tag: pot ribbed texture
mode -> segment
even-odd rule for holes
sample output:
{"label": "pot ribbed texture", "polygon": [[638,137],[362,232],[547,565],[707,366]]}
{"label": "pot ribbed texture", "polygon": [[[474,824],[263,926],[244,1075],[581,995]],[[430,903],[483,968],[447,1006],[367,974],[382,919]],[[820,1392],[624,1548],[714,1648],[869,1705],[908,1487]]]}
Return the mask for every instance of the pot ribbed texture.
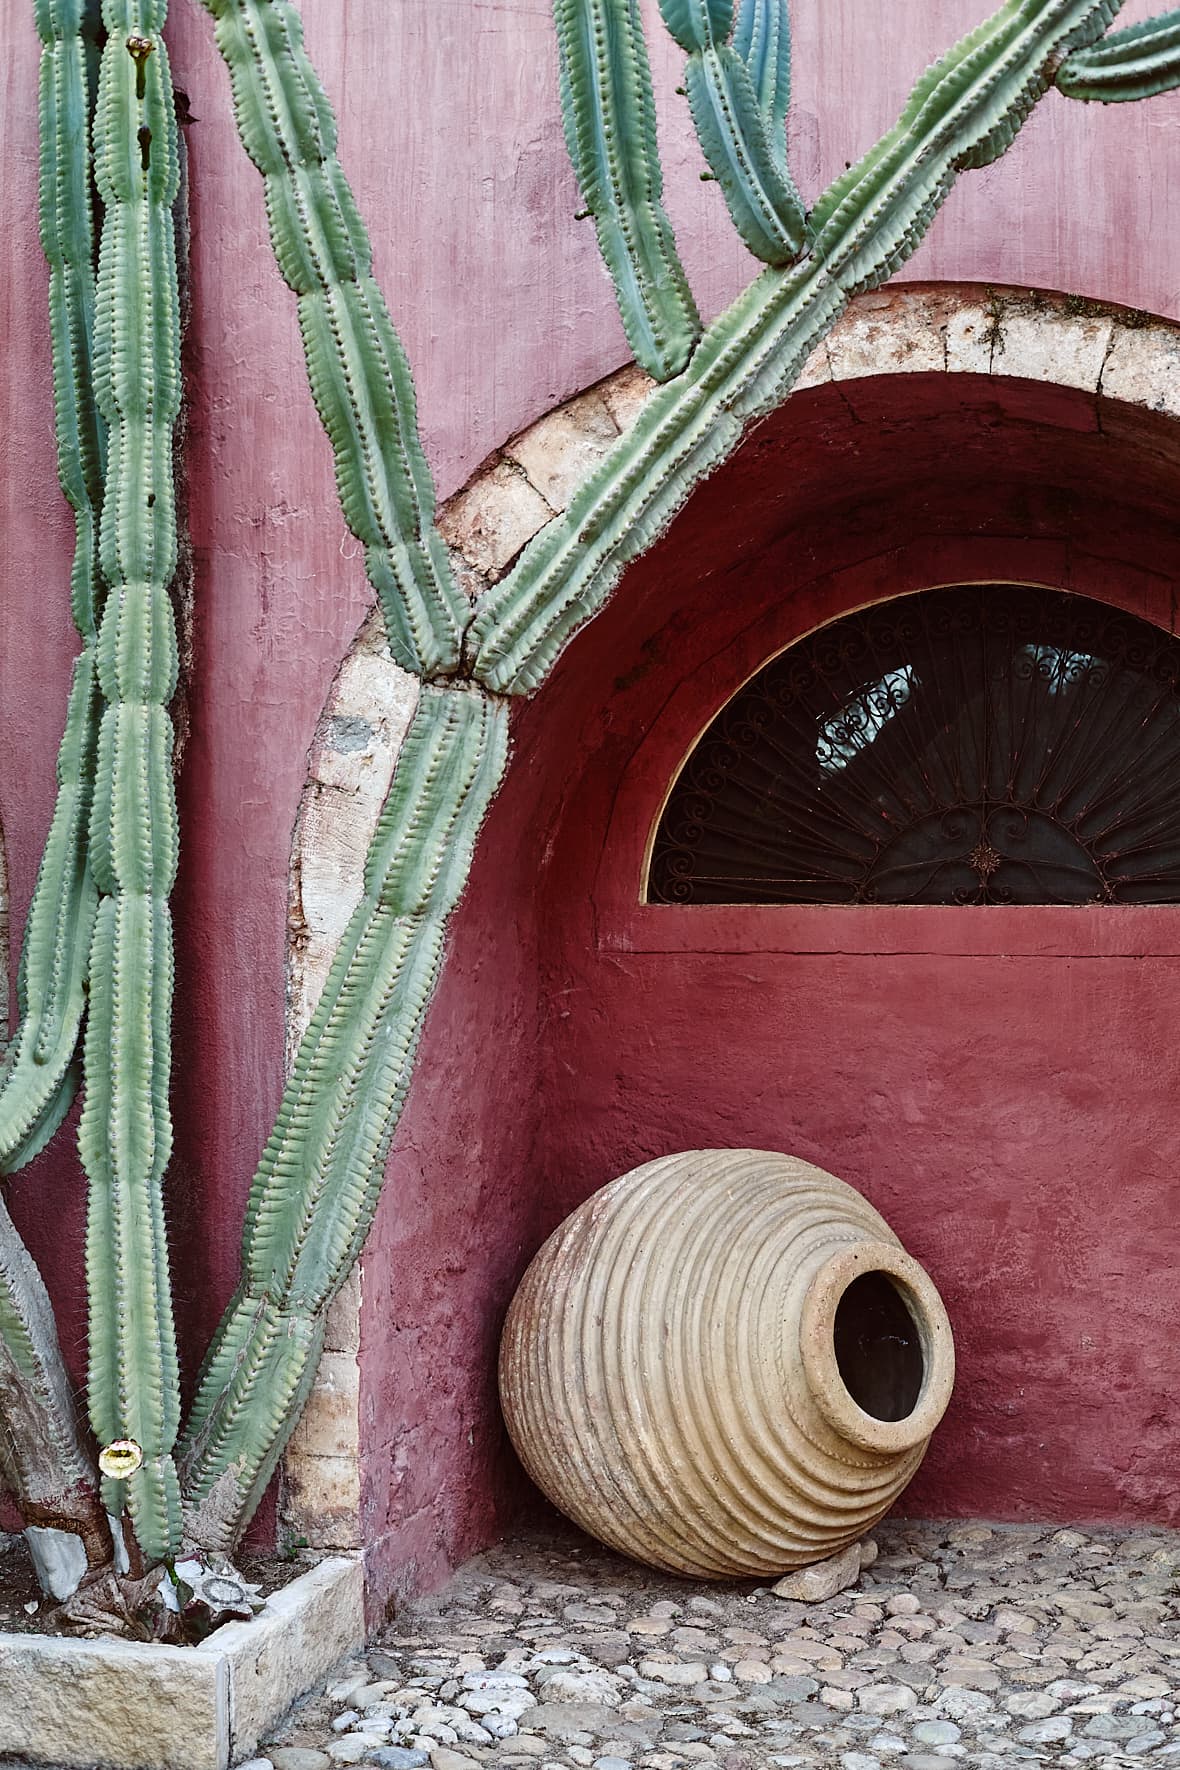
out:
{"label": "pot ribbed texture", "polygon": [[[697,1577],[769,1575],[825,1558],[855,1540],[886,1512],[918,1467],[953,1384],[953,1344],[947,1317],[933,1284],[875,1210],[853,1188],[806,1162],[761,1150],[684,1152],[646,1164],[594,1194],[557,1229],[532,1262],[508,1313],[500,1353],[501,1397],[510,1434],[528,1473],[556,1506],[599,1540],[650,1566]],[[920,1388],[901,1418],[879,1419],[862,1408],[847,1389],[835,1342],[836,1310],[856,1278],[879,1273],[906,1306]]]}

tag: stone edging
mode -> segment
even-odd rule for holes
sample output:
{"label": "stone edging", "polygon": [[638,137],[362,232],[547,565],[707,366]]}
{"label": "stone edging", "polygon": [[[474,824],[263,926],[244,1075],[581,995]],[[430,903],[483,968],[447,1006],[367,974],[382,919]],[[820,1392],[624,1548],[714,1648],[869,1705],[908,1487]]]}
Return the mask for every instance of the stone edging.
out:
{"label": "stone edging", "polygon": [[[921,373],[992,375],[1050,383],[1180,418],[1180,328],[1148,316],[1070,296],[969,287],[892,286],[857,298],[804,371],[794,391],[870,376]],[[377,608],[372,609],[343,661],[317,727],[293,844],[290,882],[287,1047],[290,1060],[329,971],[337,943],[360,896],[364,858],[418,697],[418,680],[391,661]],[[655,383],[633,364],[550,411],[504,445],[440,509],[438,521],[463,584],[473,598],[504,575],[532,536],[567,507],[578,484],[636,419]],[[284,1514],[289,1529],[318,1547],[359,1548],[358,1343],[360,1278],[357,1272],[333,1307],[320,1375],[286,1456]]]}
{"label": "stone edging", "polygon": [[253,1621],[228,1623],[196,1647],[172,1647],[104,1638],[85,1640],[30,1634],[0,1634],[0,1747],[19,1758],[65,1767],[102,1765],[126,1770],[222,1770],[251,1756],[263,1735],[340,1661],[363,1645],[365,1637],[363,1568],[359,1558],[337,1557],[320,1563],[273,1595]]}

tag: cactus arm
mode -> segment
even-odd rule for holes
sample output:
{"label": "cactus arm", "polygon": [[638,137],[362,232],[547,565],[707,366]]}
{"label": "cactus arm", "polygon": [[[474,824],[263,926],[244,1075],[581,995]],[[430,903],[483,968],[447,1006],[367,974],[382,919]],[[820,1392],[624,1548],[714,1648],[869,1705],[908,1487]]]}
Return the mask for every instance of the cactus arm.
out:
{"label": "cactus arm", "polygon": [[334,452],[338,488],[346,523],[364,546],[367,574],[380,599],[392,654],[405,668],[427,677],[455,671],[465,606],[434,523],[435,492],[418,434],[414,388],[406,358],[371,270],[371,245],[336,153],[336,124],[327,98],[305,52],[300,18],[288,0],[202,0],[215,21],[217,43],[230,72],[237,123],[245,149],[264,178],[272,243],[281,273],[298,298],[299,320],[313,396]]}
{"label": "cactus arm", "polygon": [[741,0],[733,38],[734,47],[746,65],[759,107],[763,114],[771,151],[781,171],[786,172],[786,127],[791,95],[791,40],[789,0]]}
{"label": "cactus arm", "polygon": [[749,250],[766,263],[789,264],[803,249],[806,228],[803,206],[785,165],[785,139],[778,128],[782,151],[775,151],[767,117],[760,105],[747,62],[729,40],[733,26],[732,0],[660,0],[661,12],[670,33],[687,54],[686,85],[694,127],[710,170],[721,186],[735,226]]}
{"label": "cactus arm", "polygon": [[1180,85],[1180,10],[1174,10],[1155,18],[1112,33],[1096,44],[1073,52],[1065,59],[1056,77],[1057,88],[1069,98],[1106,103],[1134,101],[1162,94]]}
{"label": "cactus arm", "polygon": [[1118,0],[1010,0],[920,79],[899,123],[859,164],[835,183],[813,213],[814,242],[808,257],[794,268],[765,271],[709,329],[683,377],[654,393],[633,427],[578,490],[566,514],[541,529],[510,573],[478,603],[469,638],[476,677],[500,693],[528,693],[539,684],[572,634],[602,606],[625,565],[650,545],[705,475],[734,451],[750,421],[782,403],[808,356],[856,292],[882,282],[913,252],[962,168],[984,164],[1003,151],[1051,80],[1062,55],[1099,34],[1117,10]]}
{"label": "cactus arm", "polygon": [[586,208],[595,221],[600,251],[612,277],[627,341],[637,361],[656,379],[664,382],[684,369],[700,334],[700,321],[662,201],[662,180],[656,135],[656,117],[646,45],[637,0],[553,0],[559,54],[561,102],[566,143]]}
{"label": "cactus arm", "polygon": [[18,976],[19,1025],[0,1072],[0,1173],[17,1170],[42,1148],[68,1111],[76,1086],[75,1058],[85,1001],[86,972],[96,896],[85,854],[97,717],[93,653],[101,585],[97,559],[98,521],[105,473],[106,431],[91,395],[95,297],[93,262],[94,240],[89,122],[101,24],[97,0],[35,0],[35,19],[42,42],[40,78],[40,234],[49,269],[49,292],[59,478],[75,516],[76,538],[71,597],[75,623],[82,638],[58,761],[55,811],[31,901]]}
{"label": "cactus arm", "polygon": [[478,829],[507,764],[507,708],[478,690],[424,688],[368,857],[362,899],[346,931],[319,1005],[300,1047],[273,1131],[252,1187],[244,1232],[243,1281],[213,1341],[181,1451],[189,1537],[205,1548],[228,1548],[259,1500],[302,1408],[322,1345],[324,1313],[358,1256],[378,1202],[386,1156],[407,1090],[424,1016],[441,969],[446,924],[466,881]]}
{"label": "cactus arm", "polygon": [[180,1544],[179,1490],[171,1454],[178,1426],[179,1389],[161,1183],[172,1142],[168,1101],[172,950],[168,897],[177,869],[177,830],[168,703],[176,686],[177,646],[168,587],[177,562],[172,447],[181,389],[174,205],[180,184],[175,106],[162,32],[167,0],[105,0],[106,43],[95,115],[95,169],[104,211],[99,264],[95,397],[110,429],[110,455],[100,537],[101,565],[109,588],[98,631],[96,666],[102,705],[89,836],[90,860],[100,898],[90,960],[90,1000],[84,1049],[85,1099],[78,1144],[91,1189],[86,1248],[90,1317],[90,1419],[101,1444],[130,1438],[143,1452],[142,1466],[122,1485],[107,1484],[112,1511],[128,1504],[140,1546],[152,1560],[171,1558]]}

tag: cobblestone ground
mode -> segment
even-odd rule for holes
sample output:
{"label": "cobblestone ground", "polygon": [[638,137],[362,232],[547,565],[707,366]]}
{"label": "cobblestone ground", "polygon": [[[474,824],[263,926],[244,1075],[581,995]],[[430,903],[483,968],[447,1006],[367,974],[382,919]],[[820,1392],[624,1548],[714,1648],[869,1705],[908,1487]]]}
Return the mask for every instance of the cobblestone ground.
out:
{"label": "cobblestone ground", "polygon": [[404,1610],[381,1638],[262,1749],[276,1770],[335,1770],[335,1765],[372,1764],[384,1770],[475,1770],[712,1770],[823,1765],[848,1770],[952,1770],[955,1766],[1180,1764],[1180,1532],[1119,1533],[889,1521],[876,1532],[881,1554],[856,1587],[817,1606],[782,1601],[762,1585],[686,1583],[647,1572],[573,1535],[520,1538],[472,1561],[443,1591]]}

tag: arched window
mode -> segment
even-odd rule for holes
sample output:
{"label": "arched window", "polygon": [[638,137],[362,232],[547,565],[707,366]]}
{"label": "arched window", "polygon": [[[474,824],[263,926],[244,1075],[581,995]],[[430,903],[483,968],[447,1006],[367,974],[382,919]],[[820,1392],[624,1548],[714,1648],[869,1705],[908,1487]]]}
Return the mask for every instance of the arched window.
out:
{"label": "arched window", "polygon": [[1180,641],[1152,625],[1087,598],[1029,586],[973,584],[907,595],[837,619],[773,659],[724,706],[695,745],[669,795],[653,844],[646,901],[685,904],[1052,904],[1180,902]]}

